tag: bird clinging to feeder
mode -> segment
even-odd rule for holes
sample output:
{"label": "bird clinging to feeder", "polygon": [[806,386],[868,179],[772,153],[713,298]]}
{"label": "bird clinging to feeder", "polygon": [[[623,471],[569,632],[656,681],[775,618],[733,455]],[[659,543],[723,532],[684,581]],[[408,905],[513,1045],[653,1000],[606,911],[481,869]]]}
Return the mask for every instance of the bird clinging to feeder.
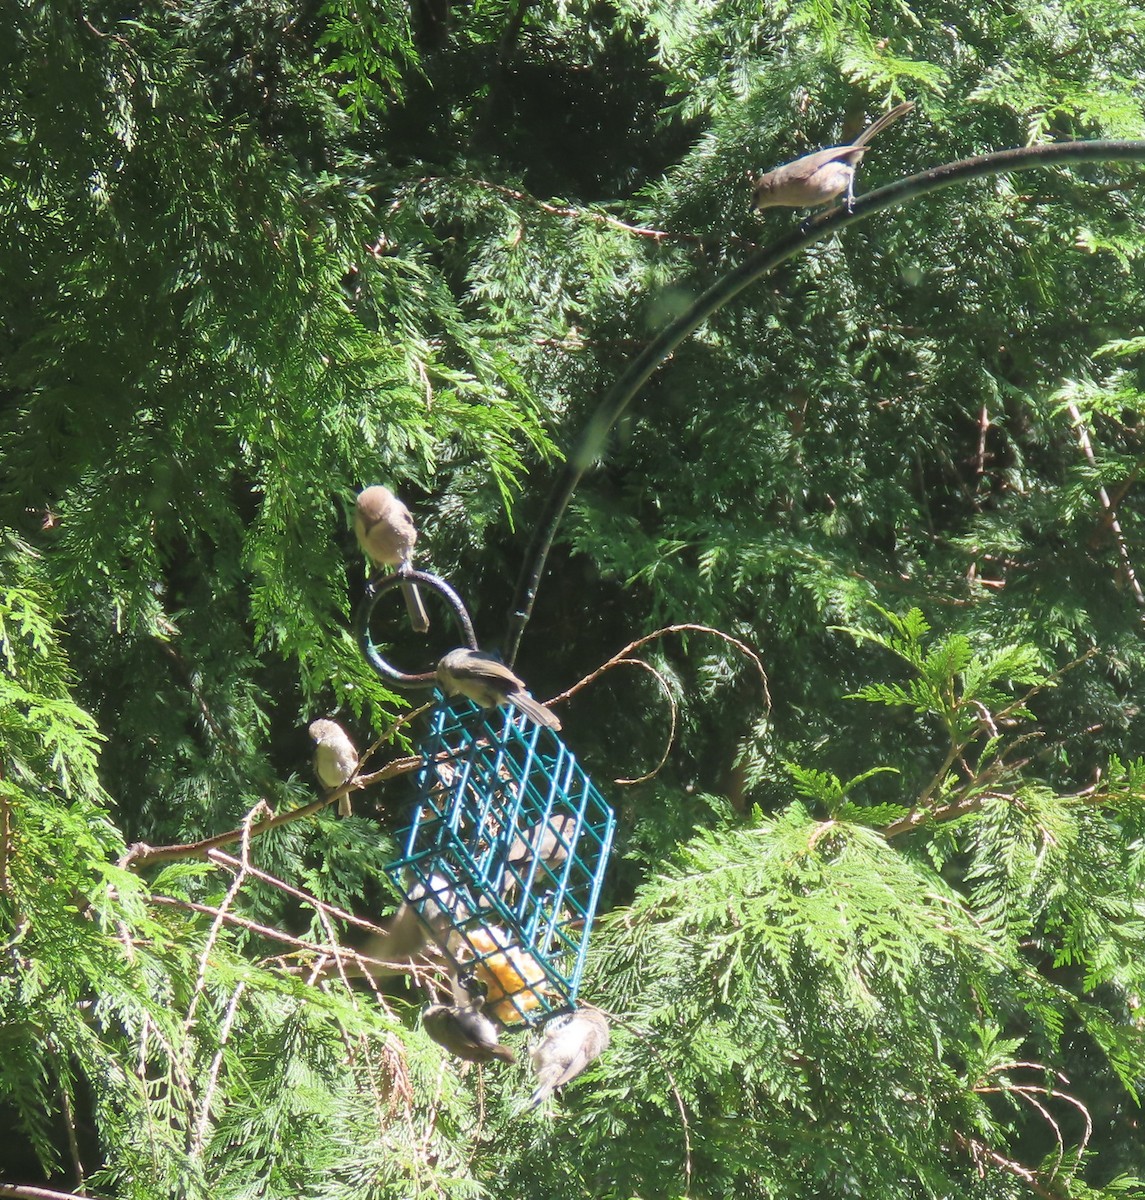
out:
{"label": "bird clinging to feeder", "polygon": [[481,1010],[482,1002],[478,999],[450,1005],[435,1004],[427,1007],[422,1014],[423,1025],[430,1037],[457,1057],[470,1062],[488,1062],[496,1059],[511,1063],[516,1061],[515,1051],[500,1043],[498,1027]]}
{"label": "bird clinging to feeder", "polygon": [[577,1076],[609,1046],[610,1034],[607,1020],[600,1010],[590,1006],[583,1006],[568,1014],[556,1017],[546,1025],[543,1039],[530,1055],[530,1061],[539,1082],[525,1111],[537,1108],[556,1089],[565,1085]]}

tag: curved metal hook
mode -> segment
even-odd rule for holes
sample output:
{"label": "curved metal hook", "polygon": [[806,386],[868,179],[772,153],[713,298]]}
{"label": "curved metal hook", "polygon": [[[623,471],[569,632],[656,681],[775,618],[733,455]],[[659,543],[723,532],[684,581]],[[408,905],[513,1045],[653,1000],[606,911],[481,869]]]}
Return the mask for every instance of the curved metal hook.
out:
{"label": "curved metal hook", "polygon": [[370,635],[370,622],[375,605],[382,595],[405,582],[413,582],[438,592],[447,602],[461,630],[467,646],[473,649],[479,648],[470,616],[458,593],[443,579],[431,573],[409,568],[384,576],[373,576],[367,583],[364,596],[354,615],[354,633],[360,649],[370,666],[380,678],[405,688],[427,688],[437,685],[436,675],[432,672],[409,674],[400,671],[385,660],[376,648]]}

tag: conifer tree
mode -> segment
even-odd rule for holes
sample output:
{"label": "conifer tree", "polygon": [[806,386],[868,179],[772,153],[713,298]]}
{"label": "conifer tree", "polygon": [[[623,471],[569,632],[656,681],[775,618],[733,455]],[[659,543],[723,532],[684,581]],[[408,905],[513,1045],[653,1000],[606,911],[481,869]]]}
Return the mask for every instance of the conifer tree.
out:
{"label": "conifer tree", "polygon": [[[866,154],[858,191],[947,161],[1036,141],[1140,137],[1145,24],[1139,9],[1102,0],[996,8],[620,1],[608,5],[376,0],[13,1],[0,20],[0,1195],[359,1197],[1084,1197],[1140,1194],[1145,732],[1136,684],[1143,662],[1140,168],[1111,162],[987,177],[924,196],[818,242],[724,305],[658,369],[600,447],[559,530],[516,667],[542,699],[588,679],[559,710],[566,740],[618,809],[619,832],[582,994],[614,1018],[607,1054],[538,1114],[522,1114],[529,1066],[462,1068],[420,1028],[423,979],[319,976],[320,954],[367,936],[399,903],[383,874],[410,806],[408,696],[373,674],[351,634],[366,571],[349,525],[356,489],[380,481],[398,489],[420,522],[419,559],[461,590],[490,649],[502,639],[527,544],[558,470],[620,372],[695,298],[804,215],[748,212],[748,175],[844,140],[899,99],[917,106]],[[339,821],[310,773],[308,721],[335,713],[383,772]],[[402,631],[395,602],[391,657],[422,671],[452,642],[438,613],[428,642]]]}

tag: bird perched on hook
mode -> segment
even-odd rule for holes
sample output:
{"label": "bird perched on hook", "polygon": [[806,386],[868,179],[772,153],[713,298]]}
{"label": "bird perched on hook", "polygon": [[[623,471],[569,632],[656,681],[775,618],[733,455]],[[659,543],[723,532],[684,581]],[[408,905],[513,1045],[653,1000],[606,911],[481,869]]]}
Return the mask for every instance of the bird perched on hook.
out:
{"label": "bird perched on hook", "polygon": [[436,677],[447,695],[464,695],[485,709],[509,703],[515,706],[537,723],[554,730],[561,729],[561,723],[554,713],[531,696],[521,679],[508,667],[491,656],[476,650],[462,647],[450,651],[439,660],[436,669]]}
{"label": "bird perched on hook", "polygon": [[[355,534],[362,550],[374,565],[395,568],[400,575],[411,570],[413,553],[418,534],[408,508],[387,488],[381,485],[373,485],[364,489],[357,497],[354,524]],[[415,632],[424,633],[429,630],[429,620],[419,590],[414,582],[403,582],[401,587],[411,625]]]}
{"label": "bird perched on hook", "polygon": [[538,1084],[525,1110],[530,1112],[544,1102],[555,1089],[562,1087],[576,1077],[607,1048],[610,1038],[608,1021],[600,1010],[590,1006],[583,1006],[570,1013],[555,1018],[546,1024],[543,1039],[529,1056]]}
{"label": "bird perched on hook", "polygon": [[808,154],[763,174],[753,183],[752,212],[774,206],[809,208],[824,205],[845,191],[848,210],[852,207],[854,174],[871,140],[884,129],[912,111],[915,103],[908,101],[897,106],[872,123],[850,144],[831,147]]}
{"label": "bird perched on hook", "polygon": [[[356,747],[346,732],[337,722],[327,719],[317,719],[308,726],[309,734],[316,744],[313,760],[314,770],[321,786],[328,792],[336,790],[352,778],[358,767],[359,757]],[[349,795],[345,794],[338,799],[338,811],[340,816],[350,816],[351,808]]]}
{"label": "bird perched on hook", "polygon": [[494,1022],[481,1011],[482,1003],[481,999],[472,999],[468,1002],[449,1005],[433,1004],[424,1009],[422,1015],[423,1026],[430,1037],[454,1055],[466,1061],[482,1063],[496,1059],[511,1063],[516,1061],[515,1051],[499,1042],[499,1030]]}

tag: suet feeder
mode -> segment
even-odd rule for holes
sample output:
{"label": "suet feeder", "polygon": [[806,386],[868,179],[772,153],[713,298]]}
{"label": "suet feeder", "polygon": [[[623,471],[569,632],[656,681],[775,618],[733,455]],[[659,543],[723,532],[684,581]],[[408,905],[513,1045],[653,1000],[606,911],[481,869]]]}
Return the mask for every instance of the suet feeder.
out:
{"label": "suet feeder", "polygon": [[418,802],[412,823],[404,836],[404,855],[385,870],[415,906],[441,947],[464,975],[473,975],[485,988],[485,1010],[504,1023],[532,1021],[575,1002],[614,828],[614,813],[555,733],[534,724],[510,707],[483,710],[464,699],[435,706],[420,754],[422,764],[416,776]]}
{"label": "suet feeder", "polygon": [[[411,825],[402,833],[403,855],[385,868],[463,979],[474,978],[485,996],[484,1011],[503,1023],[534,1022],[575,1004],[615,825],[614,812],[555,732],[536,724],[511,706],[484,709],[463,698],[443,699],[430,710],[428,732],[419,748],[421,764],[415,775],[416,807]],[[383,679],[424,687],[433,676],[403,676],[381,658],[369,637],[369,613],[383,587],[371,580],[357,623],[359,641],[368,662]],[[435,576],[419,571],[406,574],[439,591],[455,610],[470,646],[476,646],[467,614],[456,593]]]}

